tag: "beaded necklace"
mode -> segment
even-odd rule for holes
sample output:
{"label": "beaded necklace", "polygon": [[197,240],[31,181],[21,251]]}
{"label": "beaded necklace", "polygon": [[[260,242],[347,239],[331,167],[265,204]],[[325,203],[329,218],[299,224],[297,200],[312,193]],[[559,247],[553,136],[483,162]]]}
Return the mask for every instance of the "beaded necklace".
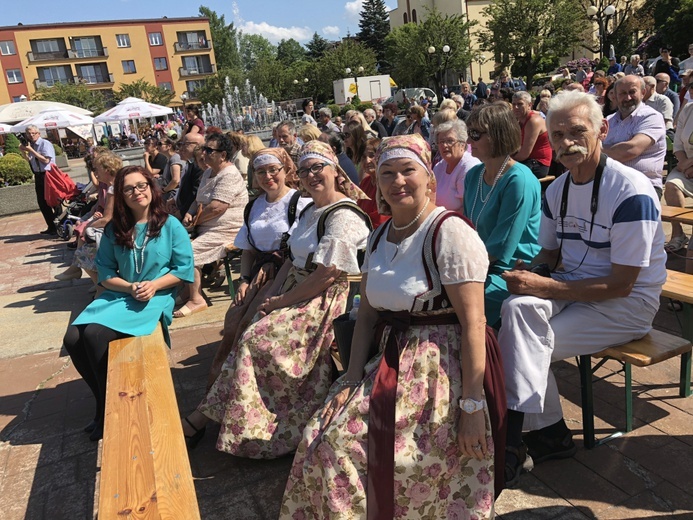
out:
{"label": "beaded necklace", "polygon": [[133,242],[134,247],[132,251],[135,267],[135,271],[137,274],[141,274],[143,268],[144,258],[144,253],[146,249],[150,237],[148,236],[146,228],[144,233],[145,237],[141,246],[137,245],[137,236],[134,237]]}
{"label": "beaded necklace", "polygon": [[479,177],[479,181],[477,185],[476,196],[475,196],[470,216],[473,216],[477,200],[481,198],[482,206],[474,224],[475,228],[478,228],[478,222],[482,213],[494,190],[500,177],[503,173],[511,157],[507,155],[501,167],[495,177],[490,190],[487,195],[486,199],[484,199],[482,187],[484,174],[486,170],[484,166]]}

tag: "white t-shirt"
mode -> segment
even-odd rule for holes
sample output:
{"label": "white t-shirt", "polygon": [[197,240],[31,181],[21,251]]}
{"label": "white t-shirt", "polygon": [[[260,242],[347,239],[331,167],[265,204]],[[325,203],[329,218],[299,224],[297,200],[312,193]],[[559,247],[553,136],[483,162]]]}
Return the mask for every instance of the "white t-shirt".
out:
{"label": "white t-shirt", "polygon": [[343,199],[336,202],[320,208],[313,206],[307,209],[300,218],[289,240],[289,244],[293,257],[293,266],[303,269],[311,252],[314,253],[312,262],[328,267],[333,266],[349,274],[358,274],[360,270],[356,251],[365,249],[368,236],[370,232],[362,217],[350,209],[346,208],[339,209],[330,214],[325,223],[325,233],[318,244],[317,225],[321,214],[328,208],[333,205],[348,199]]}
{"label": "white t-shirt", "polygon": [[433,170],[435,175],[437,184],[436,189],[436,205],[455,211],[462,211],[463,207],[464,184],[464,180],[469,170],[481,162],[466,151],[461,159],[450,174],[446,173],[447,164],[444,159],[437,163]]}
{"label": "white t-shirt", "polygon": [[250,233],[254,246],[250,243],[248,226],[244,223],[235,238],[234,245],[241,249],[251,249],[255,247],[260,251],[266,252],[275,251],[279,249],[283,233],[292,231],[296,226],[300,212],[312,199],[302,197],[298,200],[294,225],[289,230],[288,215],[288,207],[291,199],[296,190],[292,189],[284,197],[273,203],[267,202],[266,193],[259,196],[254,203],[251,209],[248,220],[251,228]]}
{"label": "white t-shirt", "polygon": [[[387,229],[384,230],[376,249],[371,255],[368,251],[361,271],[368,275],[366,293],[370,305],[379,310],[410,311],[416,297],[429,289],[422,258],[425,236],[433,220],[446,208],[439,207],[434,210],[415,233],[405,239],[398,245],[387,241]],[[437,264],[442,285],[447,285],[471,281],[485,283],[489,264],[488,255],[482,242],[475,230],[461,219],[453,217],[442,222],[436,242]]]}
{"label": "white t-shirt", "polygon": [[545,194],[539,238],[539,244],[545,249],[556,250],[562,244],[562,256],[565,274],[559,278],[572,280],[593,278],[610,275],[611,263],[642,268],[630,296],[639,296],[655,308],[659,308],[659,299],[662,284],[666,281],[666,254],[664,250],[664,235],[660,218],[661,212],[660,203],[652,186],[644,176],[637,171],[611,159],[607,159],[598,196],[598,208],[594,218],[593,230],[590,237],[590,206],[593,182],[581,185],[570,184],[567,209],[562,232],[560,214],[560,208],[564,183],[570,181],[569,173],[565,173],[550,185]]}

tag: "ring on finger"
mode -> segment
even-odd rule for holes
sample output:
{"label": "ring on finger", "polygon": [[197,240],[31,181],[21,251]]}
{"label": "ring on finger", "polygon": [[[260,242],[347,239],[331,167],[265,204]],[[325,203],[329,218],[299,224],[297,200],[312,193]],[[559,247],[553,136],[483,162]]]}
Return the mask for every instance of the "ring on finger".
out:
{"label": "ring on finger", "polygon": [[481,450],[481,445],[479,444],[472,446],[472,450],[476,451]]}

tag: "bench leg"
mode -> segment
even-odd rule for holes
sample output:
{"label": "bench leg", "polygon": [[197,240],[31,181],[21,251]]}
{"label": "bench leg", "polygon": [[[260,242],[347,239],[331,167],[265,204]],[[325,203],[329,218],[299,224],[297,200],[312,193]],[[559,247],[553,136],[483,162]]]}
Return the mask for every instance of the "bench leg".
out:
{"label": "bench leg", "polygon": [[591,449],[595,447],[594,414],[593,397],[591,355],[581,355],[578,360],[581,382],[581,395],[582,407],[583,429],[584,444],[587,449]]}
{"label": "bench leg", "polygon": [[227,255],[224,259],[224,264],[228,286],[229,294],[232,300],[235,298],[235,290],[232,279],[231,274],[231,264],[230,266],[231,261]]}
{"label": "bench leg", "polygon": [[629,432],[632,431],[633,427],[632,381],[632,365],[629,363],[624,363],[625,391],[625,402],[626,424],[625,432]]}
{"label": "bench leg", "polygon": [[680,397],[689,397],[691,394],[691,353],[690,351],[681,355],[680,382],[680,391],[679,393]]}

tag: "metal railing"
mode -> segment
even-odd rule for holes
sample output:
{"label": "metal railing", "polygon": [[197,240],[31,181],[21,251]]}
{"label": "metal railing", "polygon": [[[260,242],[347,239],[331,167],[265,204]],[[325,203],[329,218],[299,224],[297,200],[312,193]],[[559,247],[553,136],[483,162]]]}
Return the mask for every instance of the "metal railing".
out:
{"label": "metal railing", "polygon": [[212,64],[194,68],[196,69],[188,69],[184,67],[179,67],[179,73],[181,77],[199,76],[204,75],[208,75],[216,73],[216,64]]}
{"label": "metal railing", "polygon": [[200,50],[208,50],[212,48],[211,44],[211,40],[205,40],[201,42],[174,42],[174,48],[175,52],[184,52]]}
{"label": "metal railing", "polygon": [[68,57],[72,59],[92,58],[99,57],[107,57],[109,56],[107,48],[103,47],[104,48],[90,49],[72,49],[68,50]]}
{"label": "metal railing", "polygon": [[68,53],[67,49],[62,51],[42,52],[33,52],[31,51],[27,53],[28,60],[29,62],[46,61],[52,61],[63,60],[68,59]]}

